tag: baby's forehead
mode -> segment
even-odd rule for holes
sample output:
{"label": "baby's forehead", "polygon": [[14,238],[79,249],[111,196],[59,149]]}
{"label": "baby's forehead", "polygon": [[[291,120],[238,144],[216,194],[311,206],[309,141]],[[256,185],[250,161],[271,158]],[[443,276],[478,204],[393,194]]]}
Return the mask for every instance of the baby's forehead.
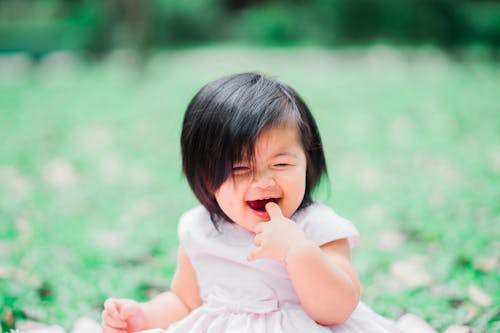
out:
{"label": "baby's forehead", "polygon": [[253,143],[248,142],[246,146],[240,147],[241,151],[235,153],[235,160],[244,161],[254,161],[256,157],[273,157],[286,156],[295,157],[304,151],[298,127],[293,122],[289,122],[276,126],[269,127],[259,133],[259,134]]}

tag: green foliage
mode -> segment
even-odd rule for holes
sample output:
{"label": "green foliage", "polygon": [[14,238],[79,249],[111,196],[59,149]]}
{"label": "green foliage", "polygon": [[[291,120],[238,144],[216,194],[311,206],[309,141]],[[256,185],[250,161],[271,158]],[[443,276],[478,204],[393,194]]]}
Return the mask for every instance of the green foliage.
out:
{"label": "green foliage", "polygon": [[453,0],[424,1],[420,0],[305,0],[231,1],[209,0],[183,1],[175,0],[142,0],[101,1],[89,0],[72,1],[54,0],[2,0],[0,4],[0,52],[27,51],[37,57],[54,50],[79,50],[94,54],[101,54],[116,48],[129,48],[147,51],[151,48],[172,47],[217,41],[244,42],[264,45],[275,44],[313,44],[327,46],[355,45],[382,41],[405,45],[433,44],[450,51],[472,45],[484,45],[497,55],[500,44],[500,3],[493,1]]}
{"label": "green foliage", "polygon": [[152,32],[152,39],[157,43],[168,46],[170,44],[189,43],[214,40],[219,39],[224,37],[224,27],[223,20],[226,18],[222,12],[222,8],[219,7],[217,1],[213,0],[181,1],[157,0],[153,6],[156,13],[156,22]]}
{"label": "green foliage", "polygon": [[301,33],[302,25],[298,24],[300,15],[300,9],[293,6],[282,4],[270,4],[270,5],[249,9],[243,12],[237,26],[242,37],[258,43],[272,44],[281,43],[287,43],[294,42],[301,39],[302,35]]}

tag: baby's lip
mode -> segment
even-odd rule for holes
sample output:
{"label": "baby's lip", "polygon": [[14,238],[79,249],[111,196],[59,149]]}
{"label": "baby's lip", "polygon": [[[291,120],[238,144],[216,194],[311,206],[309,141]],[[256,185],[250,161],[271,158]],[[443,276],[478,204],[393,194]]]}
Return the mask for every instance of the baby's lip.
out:
{"label": "baby's lip", "polygon": [[265,207],[268,202],[272,202],[277,203],[279,199],[275,198],[265,198],[267,199],[251,200],[247,201],[247,203],[251,209],[261,212],[265,212],[266,211]]}

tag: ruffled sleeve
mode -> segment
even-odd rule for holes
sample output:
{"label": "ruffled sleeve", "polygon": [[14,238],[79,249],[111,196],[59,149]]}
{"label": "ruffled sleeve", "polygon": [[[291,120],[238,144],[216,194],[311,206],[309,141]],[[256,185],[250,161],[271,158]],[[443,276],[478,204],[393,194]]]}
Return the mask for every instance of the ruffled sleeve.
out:
{"label": "ruffled sleeve", "polygon": [[193,209],[191,209],[183,214],[180,218],[177,227],[177,232],[179,241],[182,246],[186,241],[186,240],[189,236],[190,222],[193,218]]}
{"label": "ruffled sleeve", "polygon": [[310,239],[320,246],[332,241],[347,238],[351,247],[355,246],[359,240],[359,233],[356,227],[348,220],[338,215],[330,208],[323,204],[315,202],[313,204],[302,210],[292,217],[305,233],[306,237]]}
{"label": "ruffled sleeve", "polygon": [[191,244],[198,239],[200,235],[209,232],[213,227],[212,223],[211,223],[209,214],[203,206],[198,206],[193,208],[186,212],[180,217],[177,229],[178,238],[180,243],[186,251],[191,247]]}

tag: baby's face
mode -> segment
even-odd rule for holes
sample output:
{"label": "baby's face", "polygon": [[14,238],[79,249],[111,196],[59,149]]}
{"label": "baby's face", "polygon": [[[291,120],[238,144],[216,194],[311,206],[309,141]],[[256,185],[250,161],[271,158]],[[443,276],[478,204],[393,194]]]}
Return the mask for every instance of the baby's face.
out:
{"label": "baby's face", "polygon": [[263,131],[257,139],[255,146],[255,165],[247,162],[236,162],[233,166],[234,177],[229,176],[215,193],[215,197],[220,207],[226,215],[239,225],[252,232],[256,224],[269,220],[269,216],[264,207],[267,202],[274,201],[279,205],[285,217],[289,218],[297,209],[301,203],[305,193],[307,164],[304,150],[302,146],[298,130],[295,126],[290,124],[282,127],[272,128]]}

